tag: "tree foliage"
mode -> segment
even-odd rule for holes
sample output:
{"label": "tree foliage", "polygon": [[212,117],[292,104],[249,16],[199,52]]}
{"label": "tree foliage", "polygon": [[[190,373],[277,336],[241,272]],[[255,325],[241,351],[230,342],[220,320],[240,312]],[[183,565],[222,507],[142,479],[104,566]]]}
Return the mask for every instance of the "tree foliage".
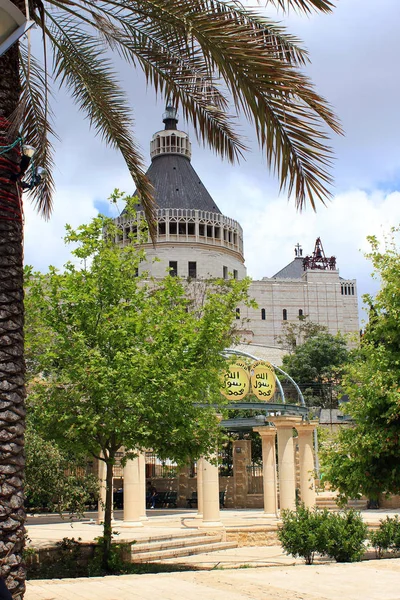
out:
{"label": "tree foliage", "polygon": [[283,357],[283,368],[299,385],[307,398],[307,403],[316,406],[328,406],[332,407],[337,395],[336,387],[340,382],[344,367],[349,359],[349,352],[344,338],[339,335],[334,336],[326,331],[320,330],[318,324],[314,331],[308,335],[303,343],[295,347],[292,353]]}
{"label": "tree foliage", "polygon": [[32,426],[28,426],[26,433],[26,473],[25,492],[27,500],[27,509],[32,510],[44,510],[50,512],[56,511],[60,513],[68,512],[70,515],[75,514],[82,515],[87,505],[94,502],[98,495],[98,479],[91,473],[87,472],[87,463],[86,456],[78,456],[74,453],[62,451],[56,443],[43,438]]}
{"label": "tree foliage", "polygon": [[62,273],[51,266],[46,274],[27,272],[27,312],[28,350],[37,351],[34,361],[39,375],[32,380],[29,401],[35,425],[68,451],[85,452],[107,463],[107,489],[105,535],[111,533],[111,482],[115,453],[123,446],[128,453],[151,448],[158,456],[181,462],[190,457],[195,459],[215,450],[218,427],[214,405],[221,402],[220,375],[226,363],[220,352],[233,342],[234,311],[238,303],[246,301],[248,281],[185,282],[169,275],[160,282],[137,275],[137,268],[144,254],[132,243],[120,248],[113,243],[115,224],[101,215],[75,231],[67,227],[66,242],[78,245],[72,252],[76,262],[69,262]]}
{"label": "tree foliage", "polygon": [[375,298],[366,295],[364,299],[371,308],[371,317],[361,344],[357,359],[348,369],[344,382],[350,401],[346,406],[346,412],[354,419],[354,427],[348,430],[341,430],[335,444],[326,450],[326,461],[329,466],[326,474],[332,485],[339,490],[343,498],[356,497],[363,494],[372,499],[378,499],[381,493],[400,493],[400,368],[400,297],[398,291],[400,287],[400,255],[397,243],[398,230],[392,230],[392,236],[387,239],[383,252],[376,237],[370,237],[371,251],[367,256],[372,261],[375,276],[379,279],[381,286]]}
{"label": "tree foliage", "polygon": [[317,334],[327,332],[327,328],[324,326],[309,320],[307,315],[298,316],[298,321],[286,321],[283,323],[282,334],[276,338],[279,345],[284,349],[289,351],[289,353],[293,353],[297,347],[301,345]]}

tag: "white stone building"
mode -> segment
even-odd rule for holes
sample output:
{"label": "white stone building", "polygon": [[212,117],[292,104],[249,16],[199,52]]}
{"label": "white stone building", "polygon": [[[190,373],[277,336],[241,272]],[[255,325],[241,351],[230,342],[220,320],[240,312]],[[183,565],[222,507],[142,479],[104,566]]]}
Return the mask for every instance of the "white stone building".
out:
{"label": "white stone building", "polygon": [[[162,118],[166,128],[154,134],[151,143],[151,163],[147,174],[154,187],[157,206],[157,235],[155,247],[149,240],[143,245],[148,259],[141,264],[140,271],[146,270],[154,277],[164,277],[168,271],[173,275],[198,279],[216,277],[241,279],[247,275],[244,262],[243,233],[240,224],[222,213],[199,178],[191,163],[191,144],[187,133],[177,129],[177,114],[174,108],[168,106]],[[273,276],[251,283],[250,294],[256,301],[259,308],[238,307],[237,317],[243,320],[243,338],[246,343],[273,348],[277,347],[277,338],[281,333],[285,321],[297,321],[299,316],[308,316],[310,320],[326,326],[331,333],[355,334],[359,331],[356,280],[341,280],[334,257],[326,258],[320,240],[318,240],[312,256],[303,257],[301,247],[297,244],[294,260]],[[145,218],[140,206],[135,222],[123,214],[116,221],[122,231],[116,240],[120,243],[129,243],[128,233],[137,229],[138,221]]]}

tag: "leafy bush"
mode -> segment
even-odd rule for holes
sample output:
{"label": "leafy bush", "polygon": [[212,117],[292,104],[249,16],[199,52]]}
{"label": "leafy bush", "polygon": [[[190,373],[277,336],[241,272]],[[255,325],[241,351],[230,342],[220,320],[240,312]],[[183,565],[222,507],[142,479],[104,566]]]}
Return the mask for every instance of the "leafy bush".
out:
{"label": "leafy bush", "polygon": [[386,517],[386,520],[380,520],[380,525],[378,529],[370,534],[370,539],[371,545],[375,548],[378,559],[379,557],[380,559],[384,551],[399,552],[400,550],[400,520],[397,514],[394,518]]}
{"label": "leafy bush", "polygon": [[297,512],[286,510],[282,512],[282,525],[278,532],[278,537],[285,552],[295,557],[302,557],[308,565],[313,564],[314,556],[317,553],[324,554],[325,542],[322,534],[324,530],[323,526],[329,515],[326,510],[322,511],[310,510],[301,503],[298,507]]}
{"label": "leafy bush", "polygon": [[326,544],[325,549],[328,556],[335,559],[338,562],[354,562],[360,560],[364,553],[365,549],[364,543],[367,537],[368,530],[366,524],[364,523],[360,514],[353,510],[349,510],[342,513],[330,514],[326,524],[325,537]]}
{"label": "leafy bush", "polygon": [[316,509],[312,510],[300,505],[297,511],[282,511],[282,525],[278,532],[278,537],[285,552],[295,557],[301,557],[305,559],[306,564],[313,564],[315,554],[326,555],[338,562],[352,562],[360,560],[364,552],[364,542],[367,536],[367,528],[359,514],[353,510],[342,513],[330,513],[326,510],[320,511]]}

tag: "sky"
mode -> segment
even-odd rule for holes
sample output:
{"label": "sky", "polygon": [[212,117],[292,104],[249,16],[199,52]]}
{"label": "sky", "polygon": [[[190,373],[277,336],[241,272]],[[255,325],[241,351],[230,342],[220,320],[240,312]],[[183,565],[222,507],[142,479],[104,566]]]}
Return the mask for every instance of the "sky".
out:
{"label": "sky", "polygon": [[[268,171],[262,151],[258,147],[251,129],[244,121],[242,127],[251,150],[239,165],[231,165],[197,143],[190,125],[181,120],[178,127],[190,133],[192,144],[192,164],[223,214],[239,221],[244,231],[245,256],[248,273],[253,279],[271,276],[294,258],[294,247],[299,241],[305,255],[312,252],[316,238],[320,236],[327,256],[335,255],[341,277],[357,280],[359,295],[376,292],[378,283],[370,278],[371,266],[364,254],[368,249],[366,237],[373,234],[381,237],[400,222],[400,127],[399,110],[400,82],[398,60],[400,53],[400,0],[337,0],[334,12],[328,15],[315,14],[309,17],[292,13],[287,16],[261,4],[258,10],[277,19],[304,42],[312,61],[307,70],[320,94],[327,98],[341,121],[346,135],[332,137],[331,143],[335,151],[333,199],[326,207],[320,205],[315,213],[309,208],[299,214],[283,193],[279,194],[277,179]],[[61,139],[56,145],[56,191],[53,214],[49,222],[42,219],[27,201],[25,208],[25,262],[45,271],[50,264],[61,267],[70,256],[62,240],[66,223],[76,226],[89,220],[100,211],[112,214],[107,198],[115,187],[131,193],[135,188],[121,156],[107,147],[90,131],[88,123],[63,90],[54,96],[55,127]],[[149,146],[152,134],[163,127],[161,120],[164,104],[146,85],[142,73],[118,62],[119,76],[130,100],[135,121],[134,133],[145,158],[146,164],[150,163]]]}

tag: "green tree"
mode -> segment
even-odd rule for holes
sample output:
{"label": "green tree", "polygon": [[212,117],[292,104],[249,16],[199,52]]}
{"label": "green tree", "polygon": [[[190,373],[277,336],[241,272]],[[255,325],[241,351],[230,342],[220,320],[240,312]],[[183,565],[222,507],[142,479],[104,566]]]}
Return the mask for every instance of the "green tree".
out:
{"label": "green tree", "polygon": [[296,382],[301,388],[309,405],[327,406],[332,407],[336,401],[337,387],[340,383],[343,370],[349,359],[349,353],[344,338],[339,335],[334,336],[326,331],[322,331],[310,337],[302,344],[295,347],[293,353],[283,356],[283,368]]}
{"label": "green tree", "polygon": [[308,315],[298,316],[298,322],[294,321],[285,321],[283,324],[283,330],[281,335],[277,336],[276,340],[280,346],[291,353],[293,353],[297,347],[318,334],[327,332],[327,328],[324,326],[308,320]]}
{"label": "green tree", "polygon": [[69,452],[86,453],[106,463],[107,473],[103,567],[107,569],[111,538],[112,479],[116,453],[122,446],[131,455],[138,449],[151,448],[158,456],[180,462],[214,452],[219,427],[214,406],[222,401],[220,374],[226,366],[226,359],[220,354],[234,339],[234,312],[238,302],[246,302],[248,281],[225,281],[189,284],[175,277],[167,276],[162,281],[146,281],[145,276],[137,276],[137,268],[144,255],[134,243],[121,248],[113,243],[115,226],[110,219],[100,216],[87,225],[81,226],[75,231],[67,227],[66,243],[78,244],[71,254],[83,264],[68,263],[62,273],[51,267],[47,274],[30,273],[28,280],[27,305],[28,333],[36,337],[42,336],[40,358],[37,357],[39,373],[30,385],[29,406],[37,427]]}
{"label": "green tree", "polygon": [[327,478],[344,499],[357,497],[363,494],[372,499],[377,500],[380,494],[400,492],[400,338],[400,299],[398,291],[400,286],[400,253],[396,240],[398,229],[392,231],[392,236],[386,240],[386,247],[382,253],[377,238],[370,237],[371,251],[368,255],[373,264],[375,276],[379,279],[381,286],[375,298],[368,296],[364,298],[368,306],[373,306],[372,317],[363,337],[357,360],[349,367],[343,383],[351,401],[346,406],[346,412],[354,419],[354,427],[348,430],[341,430],[334,444],[326,450]]}
{"label": "green tree", "polygon": [[[309,58],[299,41],[280,25],[235,2],[220,0],[153,0],[146,2],[119,0],[99,2],[92,0],[10,0],[22,13],[29,9],[30,17],[42,31],[44,41],[44,67],[24,44],[14,44],[0,59],[0,279],[2,290],[0,301],[0,381],[1,405],[0,424],[4,433],[0,441],[1,503],[5,508],[0,519],[4,538],[0,545],[1,570],[16,598],[24,592],[24,572],[21,561],[24,533],[23,484],[24,386],[23,325],[24,321],[22,260],[23,223],[20,178],[20,140],[37,148],[35,163],[47,169],[47,175],[30,195],[41,213],[48,216],[51,212],[54,187],[52,141],[54,137],[50,81],[66,90],[104,141],[121,152],[136,184],[152,230],[154,226],[151,187],[144,174],[142,159],[132,135],[133,124],[128,104],[109,59],[111,51],[133,66],[139,66],[156,91],[182,107],[183,115],[193,123],[200,138],[221,156],[234,162],[246,148],[236,126],[236,114],[242,112],[252,123],[269,165],[300,208],[309,200],[312,206],[329,195],[331,151],[326,142],[326,125],[338,133],[340,128],[328,104],[316,92],[302,70]],[[333,5],[329,0],[270,0],[271,5],[285,9],[291,7],[309,14],[313,9],[329,13]]]}
{"label": "green tree", "polygon": [[48,511],[67,512],[71,515],[75,514],[82,515],[88,503],[92,503],[98,498],[98,479],[91,473],[87,471],[87,457],[69,453],[63,452],[55,442],[44,439],[35,429],[32,425],[28,425],[26,433],[26,480],[25,491],[28,501],[28,505],[31,510],[44,509]]}

